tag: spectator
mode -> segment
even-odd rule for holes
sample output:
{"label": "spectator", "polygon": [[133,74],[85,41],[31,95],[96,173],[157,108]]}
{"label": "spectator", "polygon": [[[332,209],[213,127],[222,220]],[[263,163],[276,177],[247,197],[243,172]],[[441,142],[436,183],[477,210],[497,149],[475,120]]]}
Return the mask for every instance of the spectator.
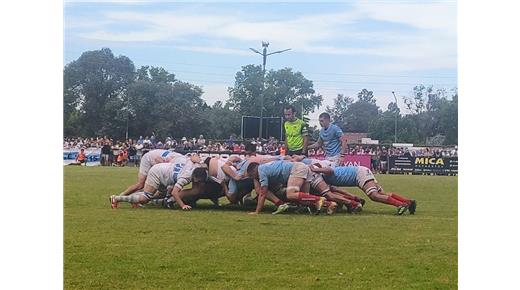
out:
{"label": "spectator", "polygon": [[104,166],[110,166],[111,162],[111,155],[110,157],[111,151],[110,141],[105,141],[105,142],[102,148],[101,149],[101,165]]}
{"label": "spectator", "polygon": [[74,165],[78,165],[85,164],[86,167],[87,158],[85,154],[84,149],[82,148],[76,157],[76,160],[75,158],[76,164]]}
{"label": "spectator", "polygon": [[202,133],[200,136],[199,134],[199,139],[196,141],[198,142],[196,142],[199,147],[204,147],[206,144],[205,145],[206,141],[203,136]]}

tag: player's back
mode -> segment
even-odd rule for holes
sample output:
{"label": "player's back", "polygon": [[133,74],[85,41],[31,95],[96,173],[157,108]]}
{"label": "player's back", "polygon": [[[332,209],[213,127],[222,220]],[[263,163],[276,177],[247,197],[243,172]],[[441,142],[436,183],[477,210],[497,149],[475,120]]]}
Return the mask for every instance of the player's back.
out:
{"label": "player's back", "polygon": [[286,183],[289,177],[292,168],[295,163],[288,161],[274,161],[267,163],[263,164],[258,167],[259,179],[262,186],[266,186],[265,181],[262,185],[262,180],[267,180],[271,183]]}
{"label": "player's back", "polygon": [[339,186],[357,186],[357,180],[358,166],[339,166],[334,168],[334,175],[325,175],[323,176],[326,182],[332,185]]}

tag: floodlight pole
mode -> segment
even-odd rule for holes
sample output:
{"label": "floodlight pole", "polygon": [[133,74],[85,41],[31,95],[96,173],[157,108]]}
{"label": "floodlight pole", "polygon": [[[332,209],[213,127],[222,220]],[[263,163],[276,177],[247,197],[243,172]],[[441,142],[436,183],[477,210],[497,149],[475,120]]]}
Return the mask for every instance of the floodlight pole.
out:
{"label": "floodlight pole", "polygon": [[[395,128],[394,143],[397,143],[397,124],[399,111],[397,110],[396,109],[395,124]],[[393,90],[392,93],[394,97],[396,104],[397,109],[398,109],[397,100],[396,96]]]}
{"label": "floodlight pole", "polygon": [[128,141],[129,125],[129,110],[130,98],[130,94],[129,96],[127,92],[127,102],[126,119],[126,129],[125,140]]}
{"label": "floodlight pole", "polygon": [[267,56],[278,53],[281,53],[290,50],[290,48],[279,51],[271,52],[272,53],[267,53],[267,47],[269,46],[269,42],[266,42],[262,41],[262,45],[263,49],[262,53],[261,53],[255,49],[251,48],[249,49],[256,53],[262,55],[263,59],[262,74],[262,91],[260,97],[260,118],[259,135],[260,141],[262,138],[263,116],[264,107],[263,103],[264,103],[265,81],[265,71]]}

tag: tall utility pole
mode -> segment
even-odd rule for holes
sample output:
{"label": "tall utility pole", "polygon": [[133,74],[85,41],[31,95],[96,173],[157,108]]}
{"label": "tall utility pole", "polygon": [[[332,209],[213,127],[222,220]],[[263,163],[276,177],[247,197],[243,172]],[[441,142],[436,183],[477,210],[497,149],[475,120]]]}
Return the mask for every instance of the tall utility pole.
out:
{"label": "tall utility pole", "polygon": [[[399,112],[399,110],[396,110],[395,123],[395,128],[394,143],[397,143],[397,123]],[[397,109],[398,109],[397,99],[395,94],[393,90],[392,93],[394,97]]]}
{"label": "tall utility pole", "polygon": [[263,53],[262,53],[257,50],[253,48],[250,48],[252,51],[263,56],[263,60],[262,81],[262,92],[260,96],[260,119],[259,134],[259,138],[262,139],[263,114],[264,107],[263,104],[264,100],[265,82],[265,69],[267,56],[274,54],[281,53],[290,50],[290,48],[279,51],[271,52],[272,53],[267,53],[267,47],[269,46],[269,42],[266,42],[262,41]]}
{"label": "tall utility pole", "polygon": [[129,109],[130,101],[130,97],[127,92],[127,99],[126,122],[126,132],[125,137],[126,139],[124,140],[128,140],[129,126]]}

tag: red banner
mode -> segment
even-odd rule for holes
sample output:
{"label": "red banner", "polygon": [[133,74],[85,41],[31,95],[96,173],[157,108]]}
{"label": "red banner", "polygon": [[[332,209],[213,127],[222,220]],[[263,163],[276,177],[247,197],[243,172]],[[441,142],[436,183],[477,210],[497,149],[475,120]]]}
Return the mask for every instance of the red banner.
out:
{"label": "red banner", "polygon": [[[369,155],[345,155],[344,158],[342,166],[363,166],[369,168],[371,168],[371,156]],[[326,159],[324,155],[310,155],[309,158],[312,158],[322,160]]]}
{"label": "red banner", "polygon": [[371,156],[369,155],[345,155],[343,163],[343,166],[363,166],[369,168],[371,168]]}

